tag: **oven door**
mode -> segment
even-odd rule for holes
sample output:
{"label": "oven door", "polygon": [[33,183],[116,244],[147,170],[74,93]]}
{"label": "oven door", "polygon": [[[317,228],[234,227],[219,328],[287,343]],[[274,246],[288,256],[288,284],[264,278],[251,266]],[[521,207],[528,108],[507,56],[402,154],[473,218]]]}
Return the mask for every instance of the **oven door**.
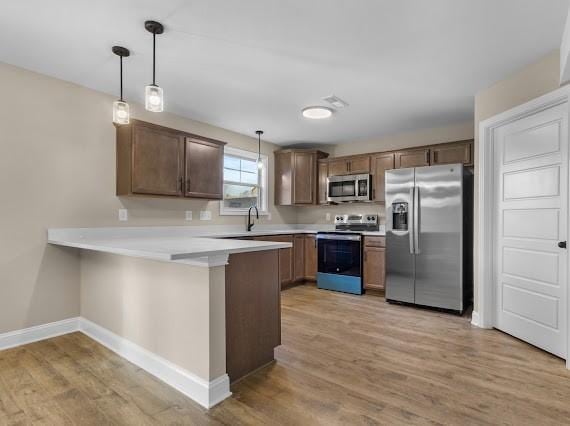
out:
{"label": "oven door", "polygon": [[362,294],[361,264],[362,266],[361,239],[360,235],[348,234],[317,234],[318,261],[317,285],[319,288],[358,294]]}

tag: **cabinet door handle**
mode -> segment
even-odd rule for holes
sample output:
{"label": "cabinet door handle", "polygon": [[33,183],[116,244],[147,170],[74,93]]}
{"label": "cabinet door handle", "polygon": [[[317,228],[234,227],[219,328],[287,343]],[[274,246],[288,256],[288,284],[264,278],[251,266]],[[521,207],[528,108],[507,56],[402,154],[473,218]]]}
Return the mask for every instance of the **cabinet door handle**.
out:
{"label": "cabinet door handle", "polygon": [[433,154],[434,163],[437,163],[438,153],[436,150]]}
{"label": "cabinet door handle", "polygon": [[189,178],[186,181],[186,187],[187,191],[189,191],[191,182]]}
{"label": "cabinet door handle", "polygon": [[183,194],[184,190],[183,186],[184,182],[183,184],[183,179],[181,176],[179,179],[180,192],[182,192]]}
{"label": "cabinet door handle", "polygon": [[425,154],[425,159],[426,163],[430,164],[429,163],[429,150],[427,150]]}

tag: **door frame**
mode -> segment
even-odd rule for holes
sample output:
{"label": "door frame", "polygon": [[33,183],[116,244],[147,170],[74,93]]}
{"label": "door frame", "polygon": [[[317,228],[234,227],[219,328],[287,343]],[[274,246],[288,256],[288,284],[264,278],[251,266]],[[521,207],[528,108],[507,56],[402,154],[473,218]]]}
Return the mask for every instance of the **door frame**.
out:
{"label": "door frame", "polygon": [[[478,255],[475,259],[474,269],[477,273],[475,290],[477,311],[473,311],[472,324],[482,328],[493,328],[495,324],[495,304],[493,267],[495,258],[493,250],[494,242],[493,215],[495,210],[494,189],[494,142],[493,138],[494,130],[499,127],[529,116],[549,108],[566,103],[570,103],[570,86],[565,86],[480,122],[475,165],[478,207],[475,211],[476,218],[475,243],[474,252]],[[567,303],[566,317],[567,329],[567,354],[566,367],[570,370],[570,316],[568,312],[570,308],[570,289],[567,281],[566,293]],[[570,106],[568,119],[570,124]],[[566,266],[568,270],[570,260]]]}

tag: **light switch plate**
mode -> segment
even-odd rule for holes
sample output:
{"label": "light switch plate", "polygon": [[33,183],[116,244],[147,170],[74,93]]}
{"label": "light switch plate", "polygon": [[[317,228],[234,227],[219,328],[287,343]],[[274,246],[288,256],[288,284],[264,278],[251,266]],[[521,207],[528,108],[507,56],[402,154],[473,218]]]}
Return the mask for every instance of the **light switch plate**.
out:
{"label": "light switch plate", "polygon": [[126,209],[119,209],[118,213],[118,217],[119,221],[128,221],[128,210]]}
{"label": "light switch plate", "polygon": [[192,211],[191,210],[189,211],[185,211],[185,220],[188,221],[192,221],[193,217]]}
{"label": "light switch plate", "polygon": [[200,220],[211,220],[212,218],[211,211],[207,210],[205,211],[200,211]]}
{"label": "light switch plate", "polygon": [[330,221],[331,219],[331,215],[330,213],[326,213],[326,221]]}

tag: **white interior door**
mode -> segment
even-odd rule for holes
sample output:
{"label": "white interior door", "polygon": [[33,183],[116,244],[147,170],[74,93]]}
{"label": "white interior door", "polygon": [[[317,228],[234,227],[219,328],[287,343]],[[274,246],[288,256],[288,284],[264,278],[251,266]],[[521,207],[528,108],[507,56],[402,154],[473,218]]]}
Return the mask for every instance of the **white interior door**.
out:
{"label": "white interior door", "polygon": [[567,355],[566,332],[567,250],[558,246],[560,242],[567,241],[568,205],[568,137],[567,102],[494,129],[495,189],[494,229],[496,237],[494,247],[495,267],[494,271],[496,312],[494,327],[563,358]]}

